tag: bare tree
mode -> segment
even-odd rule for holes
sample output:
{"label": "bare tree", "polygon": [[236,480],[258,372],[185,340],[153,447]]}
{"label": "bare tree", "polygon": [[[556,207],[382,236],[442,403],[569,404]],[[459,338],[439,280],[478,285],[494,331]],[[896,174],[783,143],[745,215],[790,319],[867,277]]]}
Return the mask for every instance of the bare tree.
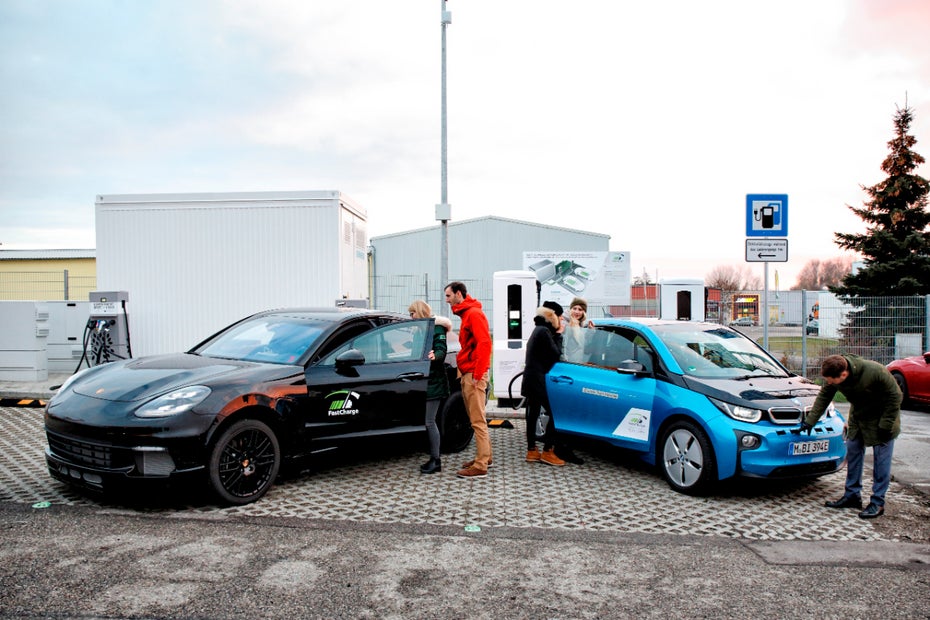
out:
{"label": "bare tree", "polygon": [[721,265],[714,268],[707,275],[705,279],[706,285],[711,288],[718,288],[725,291],[758,290],[762,288],[761,279],[758,275],[754,275],[751,269],[746,265],[737,266],[731,265]]}
{"label": "bare tree", "polygon": [[791,290],[820,290],[839,285],[845,276],[851,273],[853,258],[850,254],[839,257],[836,257],[822,261],[818,259],[813,259],[806,263],[799,273],[797,281]]}

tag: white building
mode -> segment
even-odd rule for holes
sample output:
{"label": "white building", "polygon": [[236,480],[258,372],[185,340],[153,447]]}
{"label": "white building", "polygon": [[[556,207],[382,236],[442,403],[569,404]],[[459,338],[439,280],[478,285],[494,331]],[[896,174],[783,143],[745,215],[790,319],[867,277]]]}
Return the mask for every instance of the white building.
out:
{"label": "white building", "polygon": [[294,192],[103,195],[96,197],[96,249],[97,291],[127,291],[133,357],[186,350],[233,321],[261,310],[278,307],[331,306],[340,298],[367,298],[366,212],[338,190]]}

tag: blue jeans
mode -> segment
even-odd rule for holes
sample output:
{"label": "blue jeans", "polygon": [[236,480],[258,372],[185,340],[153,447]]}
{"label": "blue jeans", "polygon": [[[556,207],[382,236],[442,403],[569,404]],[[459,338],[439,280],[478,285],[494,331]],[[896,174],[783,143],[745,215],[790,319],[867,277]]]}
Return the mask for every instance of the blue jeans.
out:
{"label": "blue jeans", "polygon": [[[884,444],[879,444],[872,447],[873,453],[873,481],[870,502],[882,507],[885,505],[885,495],[890,484],[892,459],[894,440],[890,440]],[[846,443],[847,451],[847,473],[844,498],[861,497],[863,464],[866,447],[863,440],[859,437],[855,439],[847,439]]]}

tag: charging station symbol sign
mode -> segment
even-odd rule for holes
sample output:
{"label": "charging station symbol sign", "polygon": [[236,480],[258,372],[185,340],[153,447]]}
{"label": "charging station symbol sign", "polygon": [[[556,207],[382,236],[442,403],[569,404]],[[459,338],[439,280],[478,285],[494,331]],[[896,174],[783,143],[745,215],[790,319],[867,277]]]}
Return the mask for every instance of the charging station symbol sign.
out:
{"label": "charging station symbol sign", "polygon": [[746,194],[746,237],[786,237],[788,220],[788,194]]}

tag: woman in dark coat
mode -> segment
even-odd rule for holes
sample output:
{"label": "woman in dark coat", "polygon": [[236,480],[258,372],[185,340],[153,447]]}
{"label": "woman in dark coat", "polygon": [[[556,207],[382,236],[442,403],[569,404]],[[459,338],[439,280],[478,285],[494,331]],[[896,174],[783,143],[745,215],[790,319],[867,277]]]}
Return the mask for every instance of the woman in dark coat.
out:
{"label": "woman in dark coat", "polygon": [[[556,456],[554,449],[555,434],[552,415],[546,388],[546,374],[560,358],[562,351],[562,334],[564,327],[561,318],[551,306],[561,309],[557,304],[547,302],[549,308],[545,305],[537,310],[534,318],[535,328],[527,341],[524,373],[522,378],[521,393],[526,398],[527,410],[526,416],[527,462],[540,462],[556,466],[564,465],[565,461]],[[536,426],[542,407],[550,415],[543,440],[544,449],[541,453],[536,446]]]}
{"label": "woman in dark coat", "polygon": [[428,380],[425,422],[429,443],[430,459],[420,466],[421,473],[428,474],[441,472],[440,444],[441,440],[436,419],[439,407],[443,400],[451,394],[444,362],[447,352],[447,335],[452,329],[452,322],[446,317],[433,317],[431,307],[425,302],[421,300],[415,300],[408,308],[411,318],[435,318],[432,346],[429,353],[430,369]]}

